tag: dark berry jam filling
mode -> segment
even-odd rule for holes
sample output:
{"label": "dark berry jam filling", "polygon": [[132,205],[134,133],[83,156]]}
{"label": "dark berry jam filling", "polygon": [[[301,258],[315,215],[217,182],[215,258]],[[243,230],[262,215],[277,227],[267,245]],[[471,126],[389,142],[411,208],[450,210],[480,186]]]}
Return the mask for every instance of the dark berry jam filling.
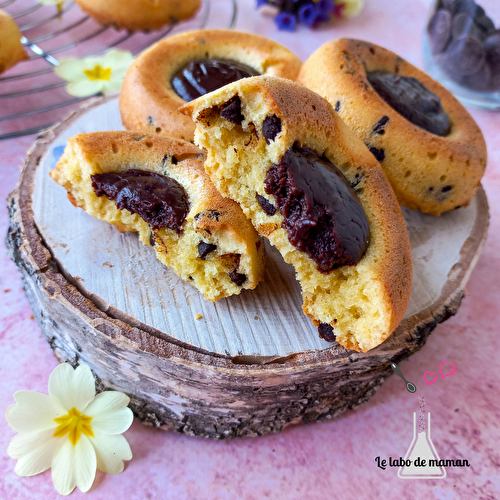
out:
{"label": "dark berry jam filling", "polygon": [[379,96],[390,106],[407,120],[429,132],[439,136],[446,136],[450,130],[450,123],[447,115],[442,107],[440,98],[426,87],[418,80],[412,77],[399,76],[392,73],[379,71],[366,74],[370,83]]}
{"label": "dark berry jam filling", "polygon": [[265,178],[265,190],[267,194],[274,195],[279,209],[284,218],[282,227],[286,229],[290,243],[299,250],[304,252],[318,265],[318,270],[324,273],[345,265],[356,265],[362,258],[369,244],[370,233],[368,221],[356,194],[343,174],[325,156],[320,156],[310,149],[295,145],[285,153],[279,164],[271,166]]}
{"label": "dark berry jam filling", "polygon": [[192,61],[175,73],[171,81],[172,87],[179,97],[186,101],[190,101],[222,87],[246,77],[257,76],[260,74],[251,67],[239,62],[222,59],[208,59]]}
{"label": "dark berry jam filling", "polygon": [[121,210],[126,209],[132,213],[138,214],[143,220],[150,224],[153,229],[170,228],[180,234],[182,224],[189,210],[189,204],[187,200],[187,194],[182,186],[172,178],[155,173],[136,169],[132,169],[121,173],[111,173],[95,174],[91,176],[93,188],[97,196],[105,196],[109,199],[115,201],[117,208]]}

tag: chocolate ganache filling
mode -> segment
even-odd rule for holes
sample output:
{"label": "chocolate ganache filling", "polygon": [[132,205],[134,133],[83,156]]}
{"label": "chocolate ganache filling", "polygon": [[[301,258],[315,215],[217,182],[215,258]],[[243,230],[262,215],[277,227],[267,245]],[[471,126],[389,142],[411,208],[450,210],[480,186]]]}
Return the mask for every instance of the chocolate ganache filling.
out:
{"label": "chocolate ganache filling", "polygon": [[271,166],[266,175],[265,184],[265,193],[274,195],[279,209],[284,218],[282,227],[286,229],[290,243],[308,255],[318,265],[318,270],[326,274],[332,270],[345,265],[356,265],[363,256],[369,244],[370,234],[368,221],[356,194],[343,174],[325,156],[320,156],[310,149],[302,148],[296,144],[288,150],[279,163]]}
{"label": "chocolate ganache filling", "polygon": [[438,136],[446,136],[450,130],[450,124],[449,119],[442,106],[440,98],[426,87],[418,80],[412,77],[399,76],[388,72],[376,71],[367,74],[368,80],[380,97],[391,107],[410,122]]}
{"label": "chocolate ganache filling", "polygon": [[132,169],[121,173],[107,173],[91,175],[93,189],[98,197],[105,195],[109,200],[114,200],[118,209],[126,209],[131,212],[137,214],[154,229],[169,228],[180,234],[182,224],[189,210],[187,195],[183,187],[176,181],[169,177],[155,173],[136,169]]}
{"label": "chocolate ganache filling", "polygon": [[215,90],[246,77],[258,76],[259,72],[248,66],[242,63],[230,60],[219,59],[194,60],[175,73],[171,81],[172,88],[180,97],[186,101],[190,101]]}

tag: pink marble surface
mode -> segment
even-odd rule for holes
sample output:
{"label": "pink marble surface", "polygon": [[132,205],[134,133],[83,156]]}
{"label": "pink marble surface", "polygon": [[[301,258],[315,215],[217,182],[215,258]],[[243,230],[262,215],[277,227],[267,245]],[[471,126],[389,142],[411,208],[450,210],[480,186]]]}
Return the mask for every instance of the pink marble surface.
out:
{"label": "pink marble surface", "polygon": [[[489,163],[483,183],[490,202],[491,224],[487,243],[467,286],[467,295],[457,316],[437,327],[426,346],[401,366],[406,377],[418,385],[418,392],[412,395],[405,391],[401,380],[393,375],[369,402],[331,422],[290,428],[280,434],[259,438],[218,442],[191,438],[146,427],[136,422],[126,434],[135,456],[120,476],[99,475],[88,497],[96,500],[118,498],[141,499],[258,499],[271,497],[277,499],[320,499],[329,498],[358,499],[500,499],[500,401],[498,397],[500,337],[497,332],[500,297],[500,114],[470,109],[485,134],[489,152]],[[421,68],[420,36],[430,0],[367,0],[367,6],[360,18],[313,32],[301,28],[294,34],[276,32],[270,19],[253,12],[253,0],[240,0],[239,28],[267,35],[283,43],[304,58],[329,39],[344,36],[363,38],[387,46]],[[48,376],[57,363],[34,321],[16,269],[3,250],[0,257],[0,415],[4,414],[16,390],[25,389],[46,392]],[[404,480],[397,478],[397,468],[378,469],[373,459],[404,456],[412,437],[412,413],[419,410],[418,396],[425,396],[427,409],[432,413],[433,442],[441,458],[466,458],[471,468],[449,468],[444,480]],[[0,416],[0,499],[41,499],[58,498],[48,472],[33,478],[19,478],[14,472],[15,462],[7,456],[6,449],[14,433]],[[35,137],[0,142],[0,199],[4,199],[15,185],[21,162]],[[456,373],[429,386],[424,385],[422,376],[425,371],[437,372],[442,359],[456,364]],[[7,210],[0,206],[0,234],[6,234]],[[1,115],[10,103],[0,100]],[[77,490],[72,497],[79,498],[85,496]]]}

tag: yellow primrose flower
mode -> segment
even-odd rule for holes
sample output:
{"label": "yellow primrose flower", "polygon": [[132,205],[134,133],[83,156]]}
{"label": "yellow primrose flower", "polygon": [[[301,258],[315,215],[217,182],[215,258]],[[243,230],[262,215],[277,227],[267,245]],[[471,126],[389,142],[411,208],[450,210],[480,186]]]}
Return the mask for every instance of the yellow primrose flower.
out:
{"label": "yellow primrose flower", "polygon": [[114,92],[119,92],[127,70],[134,58],[131,52],[116,49],[112,49],[103,56],[99,57],[91,57],[83,59],[73,58],[63,58],[59,61],[59,65],[54,69],[55,73],[60,77],[70,82],[66,87],[68,93],[77,97],[87,97],[99,93],[108,94]]}
{"label": "yellow primrose flower", "polygon": [[52,478],[57,491],[63,495],[68,495],[77,487],[84,492],[88,491],[93,483],[97,469],[109,474],[120,474],[124,468],[123,460],[130,460],[132,455],[128,442],[122,434],[129,428],[133,420],[133,413],[128,407],[129,397],[118,391],[105,391],[95,396],[95,383],[90,367],[81,364],[75,371],[70,364],[60,364],[51,374],[48,385],[49,395],[42,394],[31,391],[20,391],[13,394],[17,404],[10,406],[7,411],[7,419],[10,426],[19,433],[12,440],[7,450],[10,457],[18,460],[14,471],[21,476],[33,476],[52,467]]}
{"label": "yellow primrose flower", "polygon": [[335,0],[336,7],[338,5],[342,5],[341,16],[354,17],[358,16],[361,12],[364,6],[364,0]]}
{"label": "yellow primrose flower", "polygon": [[56,5],[57,7],[58,12],[62,12],[62,7],[65,1],[66,0],[35,0],[39,3],[43,5]]}

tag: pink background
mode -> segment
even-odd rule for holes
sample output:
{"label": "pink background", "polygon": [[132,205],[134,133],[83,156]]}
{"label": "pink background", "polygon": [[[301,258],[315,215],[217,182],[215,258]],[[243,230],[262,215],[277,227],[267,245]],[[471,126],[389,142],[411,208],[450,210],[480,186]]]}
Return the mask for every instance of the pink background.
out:
{"label": "pink background", "polygon": [[[491,224],[487,243],[468,284],[466,297],[457,316],[437,327],[424,348],[400,366],[407,379],[418,385],[417,394],[409,394],[398,377],[392,376],[369,402],[331,422],[290,428],[280,434],[259,438],[216,442],[183,436],[146,427],[136,421],[126,435],[135,456],[122,475],[116,476],[99,475],[88,497],[96,500],[115,498],[140,499],[259,499],[271,497],[277,499],[371,498],[398,499],[434,498],[443,499],[500,499],[500,399],[498,395],[500,337],[497,332],[500,297],[500,114],[470,109],[485,134],[489,152],[488,167],[483,182],[490,203]],[[421,36],[430,0],[367,0],[367,6],[360,17],[344,23],[337,23],[313,32],[303,28],[292,34],[277,32],[270,17],[255,13],[253,0],[241,0],[237,28],[263,34],[280,41],[304,59],[327,40],[344,36],[363,38],[393,50],[421,68]],[[16,390],[27,389],[46,393],[48,377],[57,362],[34,321],[16,269],[3,250],[0,255],[0,415],[4,414]],[[445,480],[402,480],[397,477],[397,468],[378,469],[373,459],[404,456],[412,439],[412,413],[419,410],[418,396],[425,396],[427,410],[431,412],[433,442],[441,458],[469,460],[471,468],[448,468]],[[27,499],[58,498],[48,472],[33,478],[20,478],[14,472],[15,461],[6,456],[6,448],[15,433],[0,416],[0,499]],[[15,185],[23,158],[34,140],[33,136],[0,142],[0,199],[4,199]],[[438,372],[441,360],[456,364],[456,373],[429,386],[423,383],[424,371]],[[7,210],[0,206],[0,233],[5,236],[7,228]],[[6,99],[0,102],[1,115],[17,112]],[[76,490],[72,497],[79,498],[84,495]]]}

